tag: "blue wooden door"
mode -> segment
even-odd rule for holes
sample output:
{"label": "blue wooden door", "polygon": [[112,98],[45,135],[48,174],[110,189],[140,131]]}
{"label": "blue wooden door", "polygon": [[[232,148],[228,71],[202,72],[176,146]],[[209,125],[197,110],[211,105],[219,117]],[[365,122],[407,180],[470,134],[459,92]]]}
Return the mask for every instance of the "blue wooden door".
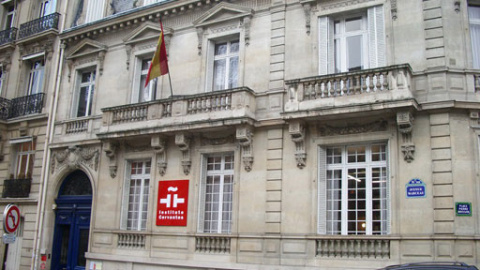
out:
{"label": "blue wooden door", "polygon": [[[90,182],[83,172],[77,171],[68,176],[64,181],[60,190],[58,198],[56,200],[57,207],[56,211],[55,226],[52,253],[52,270],[84,270],[86,266],[85,254],[88,250],[89,233],[92,199]],[[85,189],[87,183],[89,188]]]}

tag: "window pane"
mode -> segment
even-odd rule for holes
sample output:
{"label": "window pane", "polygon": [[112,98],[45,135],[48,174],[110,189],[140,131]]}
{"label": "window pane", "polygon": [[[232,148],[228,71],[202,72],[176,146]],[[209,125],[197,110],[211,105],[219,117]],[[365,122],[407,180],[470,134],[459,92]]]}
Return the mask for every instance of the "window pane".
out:
{"label": "window pane", "polygon": [[225,89],[226,64],[226,60],[224,59],[220,59],[222,60],[216,60],[214,63],[214,90],[221,90]]}
{"label": "window pane", "polygon": [[228,81],[228,88],[234,88],[238,86],[238,57],[234,57],[230,58],[229,76]]}
{"label": "window pane", "polygon": [[345,32],[350,32],[355,31],[362,30],[362,17],[354,17],[356,18],[352,18],[346,19],[345,24]]}
{"label": "window pane", "polygon": [[216,57],[218,55],[223,55],[227,53],[227,43],[222,43],[218,44],[215,44],[215,53]]}
{"label": "window pane", "polygon": [[356,35],[358,36],[347,37],[346,41],[347,51],[347,59],[348,71],[361,70],[363,66],[362,63],[362,50],[363,52],[362,36],[360,35]]}

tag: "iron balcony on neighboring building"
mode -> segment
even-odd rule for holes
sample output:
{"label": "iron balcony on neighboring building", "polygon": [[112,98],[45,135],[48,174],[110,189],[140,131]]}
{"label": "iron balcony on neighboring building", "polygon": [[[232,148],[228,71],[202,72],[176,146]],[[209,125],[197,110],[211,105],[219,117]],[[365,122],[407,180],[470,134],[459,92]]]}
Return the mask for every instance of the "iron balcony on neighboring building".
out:
{"label": "iron balcony on neighboring building", "polygon": [[5,120],[22,116],[41,113],[43,108],[44,98],[44,93],[35,94],[16,98],[9,100],[4,98],[0,98],[0,119]]}
{"label": "iron balcony on neighboring building", "polygon": [[18,35],[18,39],[22,39],[50,30],[58,30],[58,25],[60,13],[54,13],[40,18],[20,25],[20,27]]}
{"label": "iron balcony on neighboring building", "polygon": [[0,32],[0,46],[4,45],[5,44],[13,43],[15,41],[17,32],[17,28],[11,28]]}
{"label": "iron balcony on neighboring building", "polygon": [[30,193],[32,179],[30,178],[22,178],[20,179],[5,179],[4,182],[3,189],[2,198],[28,198]]}

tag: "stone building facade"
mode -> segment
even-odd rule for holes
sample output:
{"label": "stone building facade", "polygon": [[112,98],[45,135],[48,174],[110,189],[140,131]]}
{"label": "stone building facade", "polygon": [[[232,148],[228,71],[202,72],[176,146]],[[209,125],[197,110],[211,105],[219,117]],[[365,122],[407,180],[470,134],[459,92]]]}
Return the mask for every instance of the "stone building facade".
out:
{"label": "stone building facade", "polygon": [[[143,0],[94,0],[32,1],[1,1],[6,16],[11,2],[18,11],[14,25],[19,27],[39,14],[56,17],[56,25],[43,18],[33,36],[14,38],[0,46],[2,69],[2,96],[8,103],[36,85],[27,83],[33,64],[44,66],[40,89],[27,94],[44,93],[43,108],[20,115],[10,115],[1,121],[2,153],[0,172],[5,179],[20,180],[22,153],[17,147],[24,145],[34,156],[29,176],[31,191],[25,198],[2,197],[0,204],[20,204],[23,220],[21,241],[3,247],[4,261],[19,260],[18,269],[60,269],[77,267],[91,269],[373,269],[391,264],[421,261],[461,261],[478,266],[480,257],[478,201],[480,197],[478,181],[480,114],[479,48],[480,2],[472,0],[304,0],[161,1]],[[170,73],[145,84],[145,77],[162,29],[158,20],[162,20]]]}

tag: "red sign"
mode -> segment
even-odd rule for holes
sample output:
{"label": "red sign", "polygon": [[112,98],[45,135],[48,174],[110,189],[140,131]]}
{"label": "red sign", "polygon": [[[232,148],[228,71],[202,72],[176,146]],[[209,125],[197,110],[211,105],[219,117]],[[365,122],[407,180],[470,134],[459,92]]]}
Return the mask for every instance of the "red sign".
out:
{"label": "red sign", "polygon": [[187,226],[188,195],[189,187],[189,180],[172,180],[168,181],[160,181],[159,185],[157,213],[157,219],[156,226]]}
{"label": "red sign", "polygon": [[19,225],[20,221],[20,212],[19,208],[15,205],[13,204],[9,204],[5,209],[3,217],[4,225],[4,231],[10,234],[14,233],[17,229]]}

